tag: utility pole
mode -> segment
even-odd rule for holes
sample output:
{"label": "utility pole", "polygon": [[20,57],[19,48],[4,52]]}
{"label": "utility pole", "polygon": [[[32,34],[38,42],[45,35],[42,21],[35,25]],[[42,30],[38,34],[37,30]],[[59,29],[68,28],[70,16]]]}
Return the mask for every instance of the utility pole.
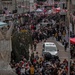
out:
{"label": "utility pole", "polygon": [[67,7],[67,11],[68,9],[67,13],[68,25],[68,34],[69,40],[69,44],[68,57],[68,75],[70,75],[70,0],[68,0]]}
{"label": "utility pole", "polygon": [[0,11],[2,11],[2,0],[0,0]]}
{"label": "utility pole", "polygon": [[28,12],[30,12],[31,4],[30,0],[29,3],[28,10],[29,8]]}
{"label": "utility pole", "polygon": [[17,10],[17,0],[15,0],[15,10]]}
{"label": "utility pole", "polygon": [[24,12],[24,7],[25,9],[24,4],[24,0],[23,1],[23,14]]}
{"label": "utility pole", "polygon": [[28,4],[27,0],[26,1],[26,12],[28,12]]}

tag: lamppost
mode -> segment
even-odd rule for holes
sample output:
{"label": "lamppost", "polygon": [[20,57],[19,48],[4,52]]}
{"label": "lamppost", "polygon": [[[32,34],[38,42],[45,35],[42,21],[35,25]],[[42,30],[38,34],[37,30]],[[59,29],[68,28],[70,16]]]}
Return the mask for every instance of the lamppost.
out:
{"label": "lamppost", "polygon": [[15,0],[15,10],[17,10],[17,0]]}
{"label": "lamppost", "polygon": [[0,0],[0,10],[2,10],[2,0]]}
{"label": "lamppost", "polygon": [[68,31],[69,43],[68,56],[68,75],[70,75],[70,0],[68,0],[67,8],[68,12],[67,13],[68,25]]}
{"label": "lamppost", "polygon": [[24,0],[23,1],[23,14],[24,12]]}

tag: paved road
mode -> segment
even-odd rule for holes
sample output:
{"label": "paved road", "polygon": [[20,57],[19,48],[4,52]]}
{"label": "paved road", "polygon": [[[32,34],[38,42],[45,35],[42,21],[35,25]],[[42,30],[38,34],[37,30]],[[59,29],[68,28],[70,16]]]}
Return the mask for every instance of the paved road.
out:
{"label": "paved road", "polygon": [[[66,51],[65,53],[64,48],[64,46],[59,42],[58,42],[55,40],[51,38],[50,38],[46,41],[49,42],[54,42],[57,46],[58,50],[59,49],[58,53],[59,59],[60,57],[61,62],[65,59],[69,60],[68,59],[68,52]],[[40,57],[41,55],[42,57],[42,46],[44,42],[43,40],[42,42],[38,43],[36,51],[34,51],[34,53],[38,52]],[[31,55],[31,50],[30,53]]]}

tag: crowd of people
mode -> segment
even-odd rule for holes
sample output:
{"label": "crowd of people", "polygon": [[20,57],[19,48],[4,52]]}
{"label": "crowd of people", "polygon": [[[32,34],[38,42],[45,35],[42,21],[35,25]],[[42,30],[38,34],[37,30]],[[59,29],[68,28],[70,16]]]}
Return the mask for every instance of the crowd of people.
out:
{"label": "crowd of people", "polygon": [[[15,68],[15,72],[19,75],[67,75],[68,71],[68,62],[65,58],[63,62],[60,62],[60,60],[46,60],[42,57],[40,57],[38,56],[38,52],[36,52],[36,54],[33,59],[30,60],[32,61],[27,61],[23,56],[22,60],[18,63],[16,65],[13,61],[12,68],[16,67]],[[71,68],[70,66],[71,71],[70,75],[75,75],[75,61],[71,61]]]}
{"label": "crowd of people", "polygon": [[[47,16],[49,15],[45,16],[46,15],[40,16],[36,16],[35,18],[34,14],[30,14],[32,15],[29,15],[29,19],[24,20],[24,16],[23,18],[19,17],[19,19],[20,21],[18,26],[16,26],[17,31],[20,32],[22,30],[30,30],[32,35],[32,40],[34,41],[33,45],[34,43],[34,50],[33,48],[32,53],[30,59],[31,60],[26,60],[26,59],[24,56],[20,62],[16,63],[13,61],[12,65],[11,63],[12,68],[15,68],[15,72],[19,75],[67,75],[68,71],[68,62],[65,58],[64,60],[61,64],[60,58],[59,60],[57,59],[58,60],[53,59],[51,60],[47,60],[43,57],[39,57],[38,54],[38,53],[37,51],[35,57],[34,55],[34,51],[36,51],[36,47],[37,43],[41,42],[42,40],[46,41],[48,37],[49,38],[51,37],[57,41],[59,41],[64,45],[64,49],[66,52],[68,45],[68,39],[65,38],[67,38],[66,34],[69,32],[66,31],[65,22],[58,22],[60,21],[56,19],[60,16],[56,16],[59,14],[55,15]],[[75,75],[75,61],[73,62],[71,62],[71,70],[70,74],[71,73],[70,75]],[[42,22],[47,23],[48,23],[45,27],[44,25],[43,27]],[[26,16],[28,16],[27,14]],[[38,29],[37,27],[38,25]]]}
{"label": "crowd of people", "polygon": [[[53,15],[47,16],[49,15],[45,16],[47,15],[43,15],[37,16],[39,15],[35,16],[34,14],[29,14],[27,15],[23,15],[18,17],[19,24],[16,26],[18,32],[21,31],[26,30],[30,30],[32,35],[32,38],[33,40],[36,39],[39,41],[40,39],[42,42],[42,39],[48,39],[46,38],[51,37],[53,36],[57,39],[55,40],[62,41],[63,44],[65,44],[65,46],[67,46],[67,42],[66,44],[67,40],[66,42],[67,39],[65,39],[66,32],[65,23],[63,22],[59,22],[59,19],[56,19],[59,17],[57,13],[57,17],[56,15],[51,16]],[[49,23],[45,26],[42,25],[42,20],[44,23]],[[66,51],[66,47],[65,48]]]}

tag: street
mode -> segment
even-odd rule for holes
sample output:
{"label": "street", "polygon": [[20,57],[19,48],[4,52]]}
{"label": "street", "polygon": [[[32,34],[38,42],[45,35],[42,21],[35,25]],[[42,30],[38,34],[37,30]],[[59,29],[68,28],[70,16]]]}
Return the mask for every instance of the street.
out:
{"label": "street", "polygon": [[[71,12],[70,5],[71,4],[72,6],[72,4],[71,0],[28,0],[22,1],[16,0],[12,0],[12,2],[10,5],[6,0],[7,4],[3,4],[2,0],[0,3],[1,5],[0,11],[1,9],[1,16],[0,21],[2,21],[0,24],[0,75],[17,75],[15,74],[20,75],[75,75],[75,36],[75,15],[75,11]],[[8,73],[10,72],[11,74]],[[12,8],[13,6],[13,10]]]}
{"label": "street", "polygon": [[[47,41],[48,42],[54,42],[56,45],[59,51],[58,50],[58,55],[61,62],[63,62],[64,59],[67,59],[68,61],[68,52],[66,51],[65,53],[64,47],[61,43],[55,40],[52,40],[52,38],[48,38]],[[42,54],[42,52],[43,46],[42,48],[44,41],[41,42],[37,44],[37,48],[35,52],[34,50],[34,54],[36,54],[37,51],[38,53],[41,58]],[[31,55],[31,50],[30,53]]]}

